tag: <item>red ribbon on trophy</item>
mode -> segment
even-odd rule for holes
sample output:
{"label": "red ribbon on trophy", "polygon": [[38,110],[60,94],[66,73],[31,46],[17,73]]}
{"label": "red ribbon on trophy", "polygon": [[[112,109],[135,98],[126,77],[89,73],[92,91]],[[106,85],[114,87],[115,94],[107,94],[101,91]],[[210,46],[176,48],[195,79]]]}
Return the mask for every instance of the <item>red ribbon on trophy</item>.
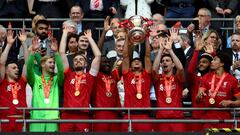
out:
{"label": "red ribbon on trophy", "polygon": [[146,36],[149,36],[150,30],[149,25],[150,27],[153,23],[153,21],[138,15],[134,16],[133,16],[128,19],[125,20],[119,23],[119,26],[120,28],[124,28],[128,29],[129,33],[128,31],[129,38],[130,36],[130,41],[134,43],[134,45],[136,45],[143,42],[144,41]]}

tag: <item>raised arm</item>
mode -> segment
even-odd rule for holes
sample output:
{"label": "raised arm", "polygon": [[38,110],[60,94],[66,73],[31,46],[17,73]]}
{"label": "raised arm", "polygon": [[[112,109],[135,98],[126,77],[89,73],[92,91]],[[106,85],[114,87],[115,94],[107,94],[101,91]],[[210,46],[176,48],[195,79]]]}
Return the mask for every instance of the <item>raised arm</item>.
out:
{"label": "raised arm", "polygon": [[165,43],[163,47],[168,51],[172,58],[174,63],[175,63],[175,65],[177,69],[177,75],[179,80],[184,80],[184,69],[182,64],[178,58],[175,54],[173,50],[172,49],[172,44],[173,42],[171,38],[168,38],[166,45]]}
{"label": "raised arm", "polygon": [[195,45],[195,49],[192,57],[189,63],[188,70],[187,69],[188,75],[188,76],[190,75],[191,77],[194,73],[195,75],[195,70],[198,62],[198,58],[199,52],[200,51],[203,49],[203,44],[201,42],[201,38],[200,34],[197,35],[196,33]]}
{"label": "raised arm", "polygon": [[109,22],[110,18],[108,15],[104,21],[104,28],[101,34],[101,36],[97,44],[100,51],[102,52],[102,50],[104,43],[105,36],[107,32],[110,28]]}
{"label": "raised arm", "polygon": [[14,36],[14,31],[12,31],[11,29],[7,31],[7,44],[2,54],[1,53],[0,62],[0,81],[4,79],[5,75],[5,66],[8,56],[10,50],[12,46],[16,39],[17,38],[12,36]]}
{"label": "raised arm", "polygon": [[146,50],[145,51],[145,59],[144,57],[145,63],[145,70],[149,73],[153,72],[152,71],[152,64],[150,56],[151,52],[151,49],[149,41],[149,37],[147,37],[145,42],[145,46]]}
{"label": "raised arm", "polygon": [[[24,63],[26,63],[29,56],[29,53],[26,42],[27,36],[27,34],[25,30],[25,26],[23,29],[22,28],[20,32],[19,30],[18,38],[21,42],[22,48],[23,46],[24,59]],[[26,64],[23,65],[22,75],[25,79],[26,77]]]}
{"label": "raised arm", "polygon": [[152,69],[154,74],[158,74],[159,69],[160,65],[160,63],[162,56],[164,48],[163,49],[164,38],[160,37],[159,38],[159,46],[160,46],[156,57],[155,58],[153,65],[153,68]]}
{"label": "raised arm", "polygon": [[60,54],[58,52],[58,44],[56,39],[54,38],[52,39],[51,40],[51,46],[50,44],[51,49],[54,53],[54,58],[56,63],[57,69],[58,84],[61,86],[63,85],[64,79],[64,68]]}
{"label": "raised arm", "polygon": [[34,62],[35,56],[34,58],[35,53],[39,48],[40,46],[38,41],[39,39],[36,35],[34,38],[33,36],[32,43],[32,47],[31,54],[30,54],[28,59],[27,61],[26,70],[27,74],[26,77],[27,75],[27,80],[30,86],[33,87],[35,79],[34,72]]}
{"label": "raised arm", "polygon": [[66,27],[63,29],[63,33],[61,38],[59,52],[61,57],[63,61],[64,67],[64,69],[67,69],[69,67],[69,63],[65,52],[66,52],[67,40],[67,36],[71,29],[71,27]]}
{"label": "raised arm", "polygon": [[100,65],[101,57],[101,53],[94,40],[93,41],[91,30],[88,30],[85,32],[84,33],[88,40],[92,49],[94,56],[95,56],[92,62],[91,67],[91,71],[92,69],[97,73],[98,73]]}
{"label": "raised arm", "polygon": [[129,45],[128,36],[127,34],[125,39],[123,53],[122,70],[122,73],[126,72],[129,68],[129,61],[130,63],[129,56]]}

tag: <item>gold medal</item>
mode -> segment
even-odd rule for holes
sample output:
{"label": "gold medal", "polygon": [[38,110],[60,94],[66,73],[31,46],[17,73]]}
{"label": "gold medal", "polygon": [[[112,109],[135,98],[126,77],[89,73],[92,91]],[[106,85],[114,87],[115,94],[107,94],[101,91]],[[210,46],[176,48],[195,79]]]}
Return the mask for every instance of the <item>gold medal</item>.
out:
{"label": "gold medal", "polygon": [[80,95],[80,91],[78,90],[76,90],[74,94],[75,96],[79,96]]}
{"label": "gold medal", "polygon": [[215,105],[215,99],[214,98],[210,98],[209,101],[209,103],[213,105],[214,103]]}
{"label": "gold medal", "polygon": [[46,104],[49,104],[50,102],[49,98],[45,98],[44,101]]}
{"label": "gold medal", "polygon": [[136,96],[137,99],[142,99],[142,94],[141,93],[137,93]]}
{"label": "gold medal", "polygon": [[172,98],[171,97],[167,97],[165,101],[166,101],[166,103],[170,104],[172,102]]}
{"label": "gold medal", "polygon": [[106,94],[107,97],[111,97],[112,95],[113,94],[109,91],[107,91]]}
{"label": "gold medal", "polygon": [[17,105],[19,103],[18,99],[13,99],[12,103],[15,105]]}

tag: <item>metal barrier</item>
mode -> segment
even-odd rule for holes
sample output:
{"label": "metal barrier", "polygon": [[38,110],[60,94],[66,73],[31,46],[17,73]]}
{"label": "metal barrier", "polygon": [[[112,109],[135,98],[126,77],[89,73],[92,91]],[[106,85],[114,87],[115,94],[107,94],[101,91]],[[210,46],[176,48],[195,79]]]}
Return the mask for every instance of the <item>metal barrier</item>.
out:
{"label": "metal barrier", "polygon": [[[228,28],[224,27],[220,28],[222,30],[233,30],[235,33],[236,26],[236,22],[235,18],[212,18],[211,21],[214,22],[219,21],[228,22],[232,22],[233,26],[232,28]],[[18,19],[12,18],[0,18],[0,25],[2,21],[9,22],[21,22],[23,27],[24,25],[25,27],[26,22],[30,22],[33,20],[29,18],[16,18]],[[84,17],[83,22],[98,22],[103,23],[104,19],[102,18],[85,18]],[[165,18],[166,22],[169,21],[191,21],[194,19],[192,18]],[[66,20],[69,20],[69,18],[48,18],[46,19],[50,22],[58,21],[56,22],[62,22]],[[97,29],[99,32],[100,34],[100,31],[104,28],[100,27],[97,27]],[[60,30],[60,28],[50,28],[53,30]],[[15,28],[15,30],[19,30],[22,28]],[[29,29],[31,32],[31,26],[30,28],[26,28]]]}
{"label": "metal barrier", "polygon": [[[21,123],[23,123],[23,132],[26,132],[26,128],[28,123],[128,123],[129,127],[128,131],[132,133],[132,123],[173,123],[171,122],[178,123],[189,123],[187,124],[196,123],[233,123],[235,128],[237,128],[237,125],[240,120],[236,119],[236,114],[240,112],[240,108],[154,108],[104,108],[23,108],[21,107],[16,109],[24,111],[23,112],[23,119],[17,119],[16,122]],[[102,110],[109,111],[124,111],[128,113],[128,119],[113,119],[109,120],[99,119],[98,120],[94,119],[87,119],[89,120],[83,119],[68,119],[50,120],[38,119],[40,120],[32,119],[26,119],[26,112],[32,110],[54,110],[63,111],[61,110],[68,111],[74,111],[72,110],[78,111],[83,110],[98,111]],[[216,119],[131,119],[131,111],[155,111],[157,110],[177,110],[190,111],[205,110],[226,111],[231,111],[233,114],[233,119],[226,119],[222,120]],[[0,107],[0,110],[4,110],[9,109],[8,107]],[[10,121],[6,119],[2,119],[0,122],[8,122]]]}
{"label": "metal barrier", "polygon": [[[7,119],[0,119],[0,133],[1,131],[1,124],[4,123],[8,123],[10,121]],[[10,108],[8,107],[0,107],[0,111],[1,112],[1,110],[8,110]],[[1,113],[0,113],[0,114],[1,114]]]}
{"label": "metal barrier", "polygon": [[[240,109],[240,108],[16,108],[22,110],[23,110],[23,119],[19,119],[15,121],[18,122],[24,123],[24,130],[22,131],[26,132],[26,127],[27,123],[128,123],[129,127],[128,131],[132,133],[132,123],[164,123],[169,123],[173,122],[178,123],[190,123],[188,124],[195,123],[234,123],[234,127],[237,128],[237,125],[240,120],[236,120],[236,114]],[[50,120],[46,120],[40,119],[42,120],[30,119],[26,119],[25,116],[26,111],[30,111],[32,110],[59,110],[59,111],[63,110],[67,111],[68,110],[79,110],[77,111],[84,110],[97,111],[101,110],[105,110],[120,111],[118,110],[126,111],[128,114],[128,119],[119,119],[103,120],[87,119],[89,120],[83,119],[73,119],[75,120],[69,119]],[[216,119],[150,119],[146,120],[140,119],[131,119],[131,111],[152,111],[154,110],[181,110],[186,111],[201,110],[205,110],[226,111],[232,111],[233,113],[233,119],[226,119],[222,120]]]}

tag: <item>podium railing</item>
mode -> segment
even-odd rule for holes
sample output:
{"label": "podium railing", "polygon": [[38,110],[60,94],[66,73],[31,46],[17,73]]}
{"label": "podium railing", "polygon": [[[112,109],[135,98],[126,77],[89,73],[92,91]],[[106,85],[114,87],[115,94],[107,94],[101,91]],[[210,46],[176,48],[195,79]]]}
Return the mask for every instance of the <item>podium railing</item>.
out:
{"label": "podium railing", "polygon": [[[23,119],[17,119],[16,122],[23,123],[24,123],[24,130],[22,131],[26,132],[26,127],[27,123],[121,123],[128,123],[128,131],[132,133],[132,123],[169,123],[173,122],[178,123],[190,123],[188,124],[195,123],[233,123],[235,128],[237,128],[239,120],[237,119],[236,115],[240,110],[240,108],[16,108],[22,110],[23,110]],[[89,120],[83,119],[61,119],[57,120],[33,119],[26,119],[25,116],[27,111],[31,111],[32,110],[44,110],[73,111],[79,111],[83,110],[96,111],[123,111],[127,113],[128,117],[128,119],[111,119],[107,120],[101,119],[95,120],[97,119],[87,119]],[[131,119],[131,111],[156,111],[159,110],[173,110],[192,111],[203,110],[210,111],[208,110],[223,111],[231,111],[234,118],[230,119],[225,119],[221,120],[217,119]]]}

